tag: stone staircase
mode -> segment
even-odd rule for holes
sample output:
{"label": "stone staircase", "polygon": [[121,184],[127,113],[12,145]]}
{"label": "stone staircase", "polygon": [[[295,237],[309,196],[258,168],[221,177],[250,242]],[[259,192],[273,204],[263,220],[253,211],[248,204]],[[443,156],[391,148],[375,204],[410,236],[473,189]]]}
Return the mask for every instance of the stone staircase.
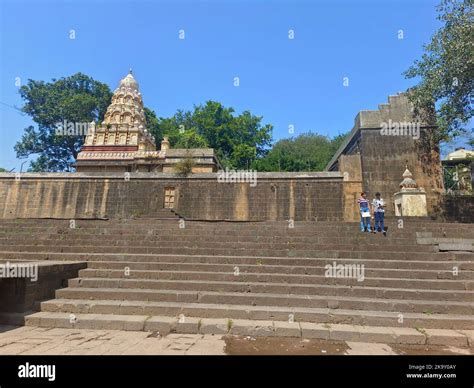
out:
{"label": "stone staircase", "polygon": [[[40,311],[27,316],[25,324],[45,327],[100,328],[170,332],[284,336],[424,344],[471,345],[474,331],[474,255],[472,251],[473,225],[437,223],[427,220],[404,220],[402,229],[395,218],[387,220],[389,232],[387,237],[360,232],[356,223],[330,222],[295,222],[293,229],[288,222],[218,222],[188,221],[161,217],[157,219],[142,218],[129,220],[76,220],[74,229],[68,220],[28,219],[0,220],[0,261],[66,260],[87,262],[87,269],[80,270],[78,278],[70,279],[68,287],[56,290],[56,299],[41,302]],[[325,265],[364,265],[363,278],[327,277]],[[453,250],[440,252],[440,241],[448,241]]]}
{"label": "stone staircase", "polygon": [[154,211],[144,215],[143,214],[137,215],[136,219],[137,218],[142,219],[167,219],[176,220],[180,218],[180,216],[172,209],[166,209],[162,209],[154,210]]}

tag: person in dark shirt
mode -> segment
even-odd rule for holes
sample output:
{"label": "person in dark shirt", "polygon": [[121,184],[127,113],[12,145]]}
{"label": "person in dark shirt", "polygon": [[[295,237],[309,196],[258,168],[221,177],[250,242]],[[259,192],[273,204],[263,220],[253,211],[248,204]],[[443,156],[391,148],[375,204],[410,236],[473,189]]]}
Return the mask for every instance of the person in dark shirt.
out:
{"label": "person in dark shirt", "polygon": [[370,220],[371,218],[368,199],[366,197],[366,193],[362,192],[360,197],[357,202],[358,203],[361,217],[360,226],[360,230],[363,232],[371,232],[371,222]]}

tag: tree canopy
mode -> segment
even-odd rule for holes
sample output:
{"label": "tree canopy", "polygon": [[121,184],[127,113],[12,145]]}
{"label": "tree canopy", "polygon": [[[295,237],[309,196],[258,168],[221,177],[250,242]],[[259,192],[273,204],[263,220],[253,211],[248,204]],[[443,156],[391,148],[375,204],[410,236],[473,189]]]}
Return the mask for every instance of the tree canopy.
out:
{"label": "tree canopy", "polygon": [[56,133],[57,125],[65,121],[73,123],[87,123],[102,120],[111,99],[112,95],[108,86],[81,73],[49,82],[30,80],[20,88],[20,94],[25,103],[22,110],[29,115],[38,127],[31,126],[27,127],[20,141],[16,143],[15,150],[18,158],[25,158],[31,155],[38,155],[37,159],[30,164],[30,171],[70,171],[84,140],[84,136],[64,136]]}
{"label": "tree canopy", "polygon": [[275,143],[273,147],[267,155],[254,163],[254,167],[259,171],[322,171],[341,144],[346,135],[339,135],[331,139],[325,136],[319,135],[314,133],[308,132],[295,137],[281,140]]}
{"label": "tree canopy", "polygon": [[417,113],[429,122],[436,123],[437,128],[433,135],[435,141],[448,141],[460,135],[468,134],[472,135],[472,128],[467,128],[473,116],[474,62],[474,12],[472,0],[443,0],[437,8],[439,20],[444,24],[433,36],[430,43],[424,46],[424,54],[403,74],[408,78],[414,78],[419,77],[420,81],[417,85],[409,90],[409,98],[414,104]]}
{"label": "tree canopy", "polygon": [[172,147],[179,148],[196,148],[207,147],[214,148],[223,165],[232,168],[249,168],[259,158],[263,157],[271,145],[273,125],[262,125],[262,117],[253,115],[248,110],[236,116],[234,108],[225,108],[221,103],[214,101],[208,101],[204,104],[195,106],[192,111],[179,110],[170,118],[160,118],[158,127],[150,130],[157,139],[163,136],[168,136]]}

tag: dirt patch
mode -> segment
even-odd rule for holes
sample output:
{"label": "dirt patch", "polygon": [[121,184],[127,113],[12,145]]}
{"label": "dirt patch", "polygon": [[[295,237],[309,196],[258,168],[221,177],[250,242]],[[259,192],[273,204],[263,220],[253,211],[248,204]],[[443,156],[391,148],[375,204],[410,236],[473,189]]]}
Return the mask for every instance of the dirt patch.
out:
{"label": "dirt patch", "polygon": [[[320,339],[308,339],[281,337],[263,337],[225,336],[225,353],[229,355],[346,355],[351,348],[346,342]],[[416,345],[388,344],[387,347],[398,355],[465,355],[474,354],[473,349],[431,345]]]}
{"label": "dirt patch", "polygon": [[390,346],[393,350],[393,351],[399,355],[450,355],[473,354],[472,349],[466,348],[457,348],[444,346],[432,345],[412,345],[394,344],[390,344]]}
{"label": "dirt patch", "polygon": [[340,355],[344,354],[348,346],[344,341],[332,341],[316,339],[287,338],[285,337],[258,337],[226,336],[224,338],[226,345],[224,351],[229,355]]}

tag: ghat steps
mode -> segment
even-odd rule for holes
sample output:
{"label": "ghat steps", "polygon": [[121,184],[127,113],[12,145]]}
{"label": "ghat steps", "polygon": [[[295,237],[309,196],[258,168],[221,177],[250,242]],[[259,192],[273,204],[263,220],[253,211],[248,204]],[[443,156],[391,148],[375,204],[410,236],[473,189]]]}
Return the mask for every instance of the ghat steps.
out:
{"label": "ghat steps", "polygon": [[[69,220],[26,219],[0,220],[0,260],[54,260],[87,261],[87,267],[64,288],[56,291],[56,299],[43,301],[38,312],[25,317],[26,324],[50,327],[115,328],[134,330],[230,333],[257,335],[281,335],[336,338],[338,333],[369,341],[385,339],[394,342],[420,343],[437,341],[467,344],[474,329],[474,255],[471,250],[440,251],[437,245],[420,241],[432,238],[466,247],[474,241],[472,225],[438,223],[427,220],[404,220],[402,229],[396,219],[387,220],[389,232],[387,237],[360,232],[356,223],[328,222],[295,222],[293,229],[288,222],[213,222],[142,218],[130,220],[76,220],[73,229]],[[355,264],[364,267],[363,278],[326,277],[326,265]]]}

